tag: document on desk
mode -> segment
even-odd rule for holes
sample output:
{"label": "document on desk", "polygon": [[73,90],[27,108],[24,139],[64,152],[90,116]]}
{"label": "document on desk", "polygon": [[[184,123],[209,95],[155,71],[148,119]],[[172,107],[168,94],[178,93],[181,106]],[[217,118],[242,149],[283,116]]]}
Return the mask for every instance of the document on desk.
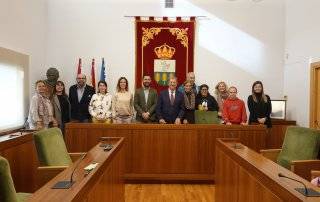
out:
{"label": "document on desk", "polygon": [[83,169],[87,172],[88,172],[92,171],[95,167],[96,169],[96,166],[99,164],[97,163],[92,163],[90,164]]}

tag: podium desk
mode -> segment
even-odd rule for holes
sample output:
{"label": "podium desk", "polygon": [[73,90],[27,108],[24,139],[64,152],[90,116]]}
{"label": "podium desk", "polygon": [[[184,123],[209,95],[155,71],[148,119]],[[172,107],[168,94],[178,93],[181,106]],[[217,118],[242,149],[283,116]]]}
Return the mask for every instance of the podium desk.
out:
{"label": "podium desk", "polygon": [[10,167],[11,173],[15,187],[17,192],[24,192],[31,193],[36,190],[36,173],[38,165],[39,165],[36,151],[33,139],[33,134],[30,130],[30,132],[15,132],[10,134],[0,135],[0,155],[8,160]]}
{"label": "podium desk", "polygon": [[126,182],[137,182],[141,183],[150,182],[177,182],[190,183],[199,182],[212,183],[214,180],[214,166],[215,142],[216,138],[238,138],[244,144],[257,151],[264,148],[266,143],[266,130],[265,126],[257,125],[244,126],[238,125],[192,124],[183,124],[179,125],[169,124],[111,124],[89,123],[68,123],[66,126],[66,143],[69,152],[85,152],[90,150],[99,140],[100,136],[111,137],[125,137],[124,147],[125,153],[125,178]]}
{"label": "podium desk", "polygon": [[234,139],[216,139],[216,165],[215,192],[215,201],[218,202],[275,202],[285,201],[296,202],[300,201],[315,202],[320,202],[320,197],[306,197],[294,189],[297,188],[303,188],[303,185],[289,179],[279,177],[277,173],[281,173],[284,175],[303,182],[308,188],[312,188],[317,191],[320,191],[320,189],[307,181],[288,170],[280,166],[238,142]]}
{"label": "podium desk", "polygon": [[[110,201],[119,202],[124,201],[124,188],[123,173],[124,169],[123,152],[123,138],[107,138],[109,139],[100,142],[90,150],[82,160],[80,159],[66,169],[34,193],[29,200],[31,202],[65,202],[74,201],[79,202],[83,201],[90,202],[100,202]],[[74,173],[73,180],[75,181],[71,188],[67,189],[51,189],[59,181],[68,181],[76,165],[77,167]],[[89,174],[85,174],[85,167],[94,162],[98,163],[97,167],[92,170]],[[113,145],[113,148],[109,151],[104,151],[103,147],[100,146],[101,143],[109,143]]]}

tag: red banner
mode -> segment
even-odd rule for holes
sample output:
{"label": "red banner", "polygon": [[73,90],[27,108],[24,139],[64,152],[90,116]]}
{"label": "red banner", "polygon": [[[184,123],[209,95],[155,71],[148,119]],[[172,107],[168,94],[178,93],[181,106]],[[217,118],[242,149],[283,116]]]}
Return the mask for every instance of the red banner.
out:
{"label": "red banner", "polygon": [[177,21],[168,21],[166,17],[164,17],[163,21],[155,21],[153,17],[146,21],[140,20],[140,18],[136,18],[136,88],[141,87],[143,75],[150,75],[153,79],[152,86],[159,91],[167,88],[167,81],[172,76],[176,76],[178,79],[178,85],[182,84],[185,81],[187,72],[193,72],[194,56],[194,36],[195,22],[194,17],[187,21],[181,21],[181,18],[177,18]]}

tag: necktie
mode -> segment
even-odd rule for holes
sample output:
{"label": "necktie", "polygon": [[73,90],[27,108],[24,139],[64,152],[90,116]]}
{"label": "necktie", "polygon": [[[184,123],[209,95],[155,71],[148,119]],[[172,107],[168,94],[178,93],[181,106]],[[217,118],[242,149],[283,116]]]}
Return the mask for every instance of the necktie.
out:
{"label": "necktie", "polygon": [[174,91],[171,91],[170,98],[170,102],[172,106],[174,103]]}

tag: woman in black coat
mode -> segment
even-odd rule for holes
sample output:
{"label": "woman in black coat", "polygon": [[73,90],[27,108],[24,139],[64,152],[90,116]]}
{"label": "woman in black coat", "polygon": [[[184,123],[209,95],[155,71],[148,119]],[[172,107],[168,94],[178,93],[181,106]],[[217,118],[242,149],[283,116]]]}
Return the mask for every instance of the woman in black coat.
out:
{"label": "woman in black coat", "polygon": [[204,84],[202,84],[199,88],[199,92],[196,98],[196,107],[198,110],[211,111],[219,111],[219,107],[217,102],[215,98],[209,94],[211,93],[208,92],[209,88],[208,85]]}
{"label": "woman in black coat", "polygon": [[260,124],[264,124],[269,128],[273,127],[272,126],[270,116],[272,110],[271,101],[269,96],[264,94],[263,85],[261,81],[257,81],[253,83],[252,88],[252,94],[248,98],[247,104],[249,109],[250,114],[249,119],[249,124],[256,123]]}

